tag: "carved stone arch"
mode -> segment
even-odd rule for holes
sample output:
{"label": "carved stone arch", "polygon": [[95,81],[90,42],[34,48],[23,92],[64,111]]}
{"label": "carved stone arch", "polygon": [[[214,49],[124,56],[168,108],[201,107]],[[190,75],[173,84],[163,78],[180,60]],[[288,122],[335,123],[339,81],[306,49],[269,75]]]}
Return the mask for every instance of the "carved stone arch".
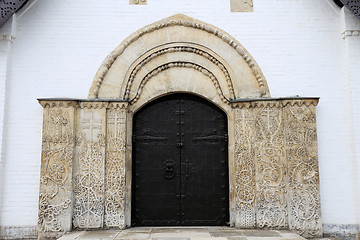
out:
{"label": "carved stone arch", "polygon": [[[105,59],[95,76],[89,94],[89,99],[104,98],[113,98],[125,100],[134,100],[140,97],[136,93],[144,87],[144,78],[152,77],[165,69],[169,72],[173,72],[171,68],[182,65],[182,69],[191,68],[207,74],[215,87],[220,101],[226,102],[239,98],[251,98],[270,97],[270,93],[264,76],[256,62],[237,40],[218,28],[181,14],[178,14],[140,29],[125,40]],[[170,92],[174,90],[189,90],[176,85],[165,90]],[[171,77],[166,76],[164,85],[171,85],[173,73]],[[187,79],[181,81],[184,85],[188,84]],[[191,74],[186,69],[185,73]],[[174,75],[180,71],[174,71]]]}

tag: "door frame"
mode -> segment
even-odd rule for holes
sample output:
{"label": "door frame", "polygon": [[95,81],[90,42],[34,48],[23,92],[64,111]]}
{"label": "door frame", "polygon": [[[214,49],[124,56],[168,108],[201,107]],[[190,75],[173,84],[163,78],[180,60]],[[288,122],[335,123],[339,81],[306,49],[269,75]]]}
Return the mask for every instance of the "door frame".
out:
{"label": "door frame", "polygon": [[[205,97],[197,95],[198,94],[179,92],[174,92],[174,93],[161,96],[162,97],[154,98],[153,100],[146,103],[139,107],[136,111],[132,113],[132,119],[131,123],[132,130],[127,133],[131,134],[131,141],[133,144],[133,137],[135,129],[133,128],[135,120],[135,115],[145,107],[150,105],[151,104],[156,100],[160,100],[165,97],[175,95],[188,95],[193,96],[199,99],[202,99],[215,108],[220,112],[222,112],[225,116],[225,122],[224,126],[226,129],[227,140],[226,141],[226,147],[228,151],[226,155],[227,172],[226,173],[228,178],[227,181],[227,185],[228,187],[227,192],[228,196],[227,197],[229,202],[226,204],[228,208],[228,216],[227,225],[231,222],[230,219],[230,213],[231,215],[230,206],[230,195],[231,197],[230,190],[230,177],[229,154],[229,125],[228,123],[229,121],[227,112],[225,111],[217,105],[205,98]],[[133,209],[132,209],[134,202],[132,198],[134,194],[134,187],[132,183],[133,183],[134,178],[133,173],[134,175],[134,170],[131,164],[131,182],[130,187],[131,195],[131,199],[129,199],[129,203],[131,204],[130,211],[130,224],[127,226],[132,226]],[[133,147],[131,150],[131,157],[135,156]],[[133,163],[133,159],[132,158],[130,162]],[[181,226],[182,224],[178,225]]]}
{"label": "door frame", "polygon": [[132,105],[129,105],[127,113],[127,117],[126,156],[125,168],[126,168],[125,207],[124,211],[125,223],[126,226],[131,226],[132,216],[132,188],[133,170],[132,166],[133,160],[132,158],[133,154],[132,141],[134,128],[133,130],[134,117],[137,112],[148,104],[155,100],[170,94],[183,93],[197,96],[205,100],[214,105],[226,115],[228,137],[227,148],[228,146],[228,151],[227,155],[228,159],[228,176],[229,210],[229,221],[231,226],[234,226],[235,222],[235,218],[234,214],[235,208],[235,195],[230,193],[233,191],[235,182],[234,175],[235,174],[234,167],[234,150],[232,146],[234,145],[234,139],[233,134],[228,134],[233,132],[234,125],[232,115],[232,107],[225,103],[220,101],[215,102],[207,97],[193,92],[175,91],[173,92],[153,97],[152,99],[145,102],[140,101]]}

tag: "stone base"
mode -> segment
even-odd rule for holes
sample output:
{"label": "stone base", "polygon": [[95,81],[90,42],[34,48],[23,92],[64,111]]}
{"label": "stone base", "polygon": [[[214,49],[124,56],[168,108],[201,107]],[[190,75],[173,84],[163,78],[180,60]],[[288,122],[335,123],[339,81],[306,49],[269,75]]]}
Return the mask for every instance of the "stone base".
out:
{"label": "stone base", "polygon": [[12,227],[1,226],[0,229],[0,239],[35,239],[38,237],[38,233],[37,226],[32,226],[16,227],[10,226]]}
{"label": "stone base", "polygon": [[360,225],[356,225],[350,224],[346,225],[328,224],[324,224],[323,227],[324,237],[328,237],[332,239],[332,238],[344,240],[359,240],[360,238]]}

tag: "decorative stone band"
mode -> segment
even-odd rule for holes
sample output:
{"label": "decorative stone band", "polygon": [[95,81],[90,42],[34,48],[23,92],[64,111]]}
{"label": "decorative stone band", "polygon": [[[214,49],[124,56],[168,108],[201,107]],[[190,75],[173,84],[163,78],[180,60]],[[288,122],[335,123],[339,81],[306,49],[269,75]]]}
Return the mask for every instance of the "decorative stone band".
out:
{"label": "decorative stone band", "polygon": [[96,109],[100,109],[104,108],[109,109],[123,109],[127,107],[128,105],[128,101],[123,100],[119,99],[95,99],[97,100],[81,99],[59,98],[40,98],[42,99],[38,99],[38,100],[40,104],[43,108],[79,108]]}
{"label": "decorative stone band", "polygon": [[132,84],[137,74],[143,66],[152,60],[157,57],[168,53],[183,52],[193,53],[203,57],[210,61],[219,67],[223,73],[227,82],[231,98],[234,99],[235,97],[234,90],[231,79],[230,75],[226,67],[217,59],[209,53],[194,47],[184,46],[171,46],[173,47],[168,47],[155,52],[150,55],[136,65],[133,69],[130,74],[126,85],[126,89],[124,99],[129,99],[129,94],[131,90]]}
{"label": "decorative stone band", "polygon": [[165,64],[153,70],[145,76],[142,80],[134,98],[130,100],[130,103],[133,104],[137,102],[137,101],[140,97],[142,90],[148,81],[154,76],[160,73],[161,72],[171,68],[192,68],[200,72],[208,77],[213,83],[221,100],[226,104],[230,104],[230,100],[229,100],[225,97],[221,88],[218,80],[213,73],[199,65],[193,63],[187,62],[172,62]]}
{"label": "decorative stone band", "polygon": [[[222,40],[232,47],[245,61],[251,69],[253,74],[255,77],[259,86],[262,90],[265,96],[267,87],[265,79],[261,71],[256,65],[254,60],[247,54],[245,49],[232,37],[226,33],[221,30],[210,25],[204,23],[197,20],[186,17],[186,20],[180,19],[175,19],[179,17],[177,15],[170,18],[148,26],[140,30],[133,34],[127,39],[118,47],[108,55],[101,65],[96,74],[92,85],[89,94],[89,98],[93,99],[98,97],[100,87],[107,73],[112,65],[115,61],[125,50],[129,45],[138,40],[142,36],[163,28],[175,26],[180,26],[197,29],[208,33],[214,35]],[[184,15],[180,15],[181,17],[185,17]]]}
{"label": "decorative stone band", "polygon": [[290,97],[288,98],[270,98],[248,99],[238,99],[231,101],[232,107],[235,108],[247,108],[268,107],[284,107],[289,105],[290,106],[308,106],[306,107],[313,106],[317,106],[317,105],[319,101],[319,97]]}

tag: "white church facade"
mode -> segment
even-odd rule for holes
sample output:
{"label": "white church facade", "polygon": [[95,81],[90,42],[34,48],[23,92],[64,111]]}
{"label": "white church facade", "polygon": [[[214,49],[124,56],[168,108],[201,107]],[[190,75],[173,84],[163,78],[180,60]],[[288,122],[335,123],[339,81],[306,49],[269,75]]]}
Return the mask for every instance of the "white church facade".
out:
{"label": "white church facade", "polygon": [[6,239],[27,238],[54,239],[74,230],[121,229],[137,226],[227,226],[250,229],[287,229],[307,238],[331,236],[347,239],[358,239],[360,230],[360,97],[360,33],[359,2],[326,0],[306,1],[245,0],[209,1],[158,1],[148,0],[91,2],[30,0],[26,1],[5,1],[2,9],[5,17],[7,3],[25,4],[0,27],[0,49],[0,124],[1,155],[0,168],[0,237]]}

